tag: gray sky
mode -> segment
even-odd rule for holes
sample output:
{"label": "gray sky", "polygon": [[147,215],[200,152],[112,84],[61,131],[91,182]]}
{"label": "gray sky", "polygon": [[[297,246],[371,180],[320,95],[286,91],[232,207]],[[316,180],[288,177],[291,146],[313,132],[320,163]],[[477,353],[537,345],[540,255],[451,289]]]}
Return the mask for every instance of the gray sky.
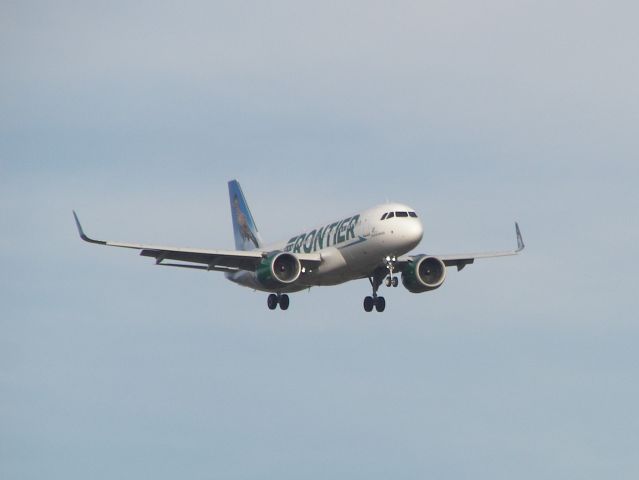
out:
{"label": "gray sky", "polygon": [[[134,2],[5,2],[0,5],[0,265],[0,478],[326,478],[635,479],[639,473],[637,281],[633,269],[639,243],[637,212],[639,91],[638,8],[634,2],[514,1],[479,2]],[[221,248],[233,247],[226,180],[240,180],[264,240],[279,240],[301,229],[389,199],[404,202],[419,210],[427,230],[418,251],[436,253],[512,248],[515,242],[512,221],[519,219],[528,248],[520,258],[487,260],[450,275],[441,290],[416,296],[400,288],[385,292],[388,308],[384,315],[365,314],[360,303],[370,289],[365,281],[293,295],[287,313],[266,311],[265,295],[231,285],[218,274],[158,268],[131,252],[85,245],[76,236],[70,209],[77,209],[89,234],[116,240]]]}

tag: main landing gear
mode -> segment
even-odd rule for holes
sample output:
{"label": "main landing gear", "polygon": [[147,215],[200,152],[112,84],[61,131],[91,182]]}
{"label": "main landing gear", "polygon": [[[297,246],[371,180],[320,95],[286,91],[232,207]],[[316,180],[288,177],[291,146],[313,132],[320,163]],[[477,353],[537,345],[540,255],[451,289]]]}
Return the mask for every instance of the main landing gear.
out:
{"label": "main landing gear", "polygon": [[363,304],[365,312],[371,312],[375,308],[377,312],[384,312],[386,304],[384,297],[377,295],[377,292],[383,281],[387,287],[397,287],[399,282],[398,277],[394,275],[396,258],[388,256],[389,257],[384,258],[384,266],[377,269],[369,279],[373,290],[372,296],[365,297]]}
{"label": "main landing gear", "polygon": [[385,305],[386,305],[384,297],[376,296],[365,296],[363,304],[365,312],[371,312],[375,308],[379,312],[383,312],[385,309]]}
{"label": "main landing gear", "polygon": [[369,279],[373,290],[372,296],[365,296],[363,304],[365,312],[371,312],[374,308],[379,312],[384,312],[386,304],[384,297],[378,296],[377,292],[386,274],[385,268],[379,267]]}
{"label": "main landing gear", "polygon": [[270,310],[275,310],[279,304],[281,310],[287,310],[290,302],[288,294],[270,294],[267,299],[267,305]]}

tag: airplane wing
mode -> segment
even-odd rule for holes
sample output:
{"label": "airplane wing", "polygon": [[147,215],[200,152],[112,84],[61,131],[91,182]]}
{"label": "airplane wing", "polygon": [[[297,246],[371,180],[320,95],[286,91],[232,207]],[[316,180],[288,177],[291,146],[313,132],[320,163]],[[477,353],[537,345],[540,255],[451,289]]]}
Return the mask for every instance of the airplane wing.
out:
{"label": "airplane wing", "polygon": [[[458,271],[462,270],[466,265],[473,264],[476,259],[491,258],[516,255],[523,250],[525,246],[518,223],[516,221],[515,226],[517,242],[517,248],[514,250],[492,252],[457,254],[429,255],[441,259],[447,267],[450,266],[456,266]],[[411,260],[414,256],[403,256],[398,259],[400,266]]]}
{"label": "airplane wing", "polygon": [[[88,237],[84,232],[75,210],[73,213],[78,232],[83,241],[96,244],[139,250],[141,256],[156,258],[156,264],[164,266],[170,266],[228,272],[239,271],[237,270],[255,271],[258,265],[272,252],[256,250],[252,251],[228,250],[215,250],[171,247],[119,242],[99,240]],[[303,266],[317,266],[321,261],[320,254],[295,254]],[[167,260],[177,261],[182,263],[166,263]]]}

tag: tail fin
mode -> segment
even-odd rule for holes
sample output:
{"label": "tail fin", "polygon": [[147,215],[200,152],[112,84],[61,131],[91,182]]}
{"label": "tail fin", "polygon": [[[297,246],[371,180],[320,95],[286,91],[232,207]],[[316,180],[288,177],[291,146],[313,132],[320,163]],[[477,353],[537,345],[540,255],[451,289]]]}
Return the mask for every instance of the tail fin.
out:
{"label": "tail fin", "polygon": [[235,246],[237,250],[252,250],[261,247],[262,242],[250,211],[242,191],[240,184],[236,180],[228,181],[228,183],[231,211],[235,241]]}

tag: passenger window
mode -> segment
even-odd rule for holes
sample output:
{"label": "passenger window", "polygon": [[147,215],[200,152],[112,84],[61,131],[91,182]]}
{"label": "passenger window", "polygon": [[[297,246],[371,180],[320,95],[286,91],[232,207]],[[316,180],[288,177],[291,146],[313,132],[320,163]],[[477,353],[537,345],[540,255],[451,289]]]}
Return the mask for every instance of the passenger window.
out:
{"label": "passenger window", "polygon": [[409,211],[409,216],[415,218],[417,218],[417,216],[416,212],[411,211],[410,213]]}
{"label": "passenger window", "polygon": [[384,220],[388,214],[389,213],[384,213],[381,218],[381,220]]}
{"label": "passenger window", "polygon": [[396,212],[396,216],[399,217],[408,217],[408,212],[402,211],[398,212]]}
{"label": "passenger window", "polygon": [[395,217],[394,216],[394,212],[390,212],[390,214],[389,212],[386,218],[387,218],[387,219]]}

